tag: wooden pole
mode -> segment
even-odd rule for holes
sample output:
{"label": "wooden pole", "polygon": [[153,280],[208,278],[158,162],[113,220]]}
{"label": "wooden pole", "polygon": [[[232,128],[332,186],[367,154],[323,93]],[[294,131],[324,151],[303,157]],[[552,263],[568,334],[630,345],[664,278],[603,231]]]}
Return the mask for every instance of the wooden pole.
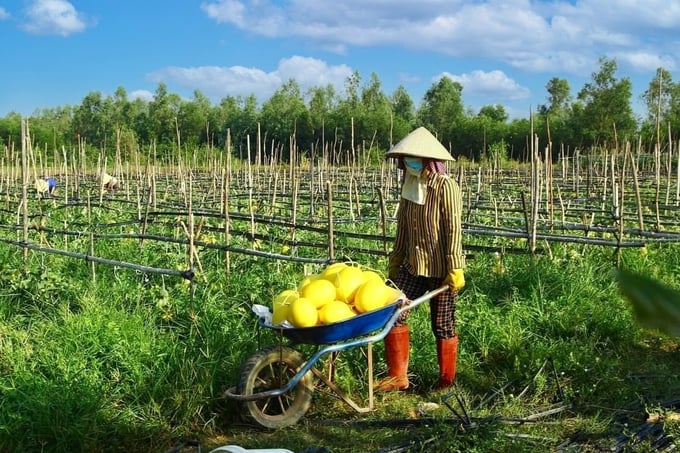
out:
{"label": "wooden pole", "polygon": [[327,181],[328,219],[328,255],[329,261],[333,261],[335,259],[334,242],[333,210],[332,201],[332,188],[331,181],[329,180]]}
{"label": "wooden pole", "polygon": [[[22,171],[22,208],[23,240],[24,244],[28,244],[28,198],[27,194],[28,184],[28,164],[27,155],[30,144],[30,137],[28,120],[22,120],[21,124],[22,132],[22,151],[21,155]],[[28,248],[24,247],[23,250],[23,257],[24,265],[27,266],[28,254]]]}

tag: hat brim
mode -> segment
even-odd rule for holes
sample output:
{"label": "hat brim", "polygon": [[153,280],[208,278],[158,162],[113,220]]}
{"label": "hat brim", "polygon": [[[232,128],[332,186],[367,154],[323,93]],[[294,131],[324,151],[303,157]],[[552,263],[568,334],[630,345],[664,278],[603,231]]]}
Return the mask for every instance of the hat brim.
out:
{"label": "hat brim", "polygon": [[420,127],[410,133],[388,151],[385,155],[386,158],[398,158],[406,156],[416,157],[444,161],[451,161],[455,160],[448,151],[434,135],[429,130],[424,127]]}

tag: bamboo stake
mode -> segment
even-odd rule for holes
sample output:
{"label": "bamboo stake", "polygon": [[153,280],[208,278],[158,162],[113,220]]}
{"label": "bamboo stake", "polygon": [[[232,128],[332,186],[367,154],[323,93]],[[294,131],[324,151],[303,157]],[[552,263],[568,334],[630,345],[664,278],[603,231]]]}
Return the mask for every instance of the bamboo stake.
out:
{"label": "bamboo stake", "polygon": [[297,221],[298,205],[299,181],[296,176],[292,182],[291,180],[292,190],[292,203],[291,222],[292,226],[290,229],[291,237],[291,241],[293,245],[291,248],[291,255],[297,256],[297,247],[296,243],[297,241],[296,230],[295,226]]}
{"label": "bamboo stake", "polygon": [[230,273],[230,254],[229,250],[231,245],[230,236],[230,221],[229,206],[230,198],[231,176],[231,163],[232,165],[231,156],[231,142],[230,129],[227,129],[226,148],[226,159],[225,163],[226,167],[223,171],[224,202],[224,206],[223,210],[224,214],[224,239],[226,247],[225,252],[225,274],[228,279]]}
{"label": "bamboo stake", "polygon": [[657,232],[660,228],[660,203],[659,199],[660,195],[660,147],[658,141],[654,147],[654,158],[655,180],[655,197],[654,202],[655,206],[656,228]]}
{"label": "bamboo stake", "polygon": [[637,151],[635,156],[632,155],[632,151],[628,149],[628,154],[630,154],[631,168],[632,166],[633,181],[637,207],[639,230],[644,231],[645,230],[644,215],[642,204],[642,200],[640,191],[640,187],[638,179],[638,166],[637,161],[641,147],[641,141],[638,141]]}
{"label": "bamboo stake", "polygon": [[388,252],[387,239],[387,213],[384,194],[382,190],[378,190],[380,207],[381,222],[382,236],[383,250],[386,254]]}
{"label": "bamboo stake", "polygon": [[247,172],[248,194],[248,207],[250,218],[251,233],[252,247],[256,249],[257,245],[255,235],[256,230],[255,225],[253,205],[253,179],[251,161],[251,155],[250,136],[247,136]]}
{"label": "bamboo stake", "polygon": [[[69,168],[68,164],[68,160],[65,147],[62,144],[62,153],[63,157],[62,170],[64,177],[63,181],[64,203],[66,205],[68,205],[69,197],[69,174],[68,170]],[[73,178],[76,179],[78,178]]]}
{"label": "bamboo stake", "polygon": [[[22,130],[22,151],[21,155],[22,175],[22,199],[21,204],[23,232],[23,240],[24,244],[28,244],[28,198],[27,194],[28,182],[27,154],[30,146],[30,136],[28,120],[22,120],[21,124]],[[24,247],[23,250],[23,257],[24,265],[27,266],[28,254],[28,248]]]}
{"label": "bamboo stake", "polygon": [[668,131],[668,135],[669,141],[668,143],[669,147],[667,155],[666,164],[666,184],[665,205],[668,205],[670,200],[670,196],[672,173],[672,138],[671,133],[670,124],[669,122]]}
{"label": "bamboo stake", "polygon": [[328,219],[328,255],[329,261],[333,261],[335,259],[334,240],[333,210],[332,201],[332,189],[331,180],[327,181]]}
{"label": "bamboo stake", "polygon": [[680,205],[680,142],[679,140],[676,144],[676,148],[678,152],[678,157],[676,160],[676,197],[675,195],[676,206]]}
{"label": "bamboo stake", "polygon": [[96,266],[95,261],[90,259],[90,258],[95,256],[94,251],[94,234],[90,231],[89,238],[89,246],[88,257],[87,259],[90,263],[90,269],[92,278],[92,282],[95,283],[96,281]]}

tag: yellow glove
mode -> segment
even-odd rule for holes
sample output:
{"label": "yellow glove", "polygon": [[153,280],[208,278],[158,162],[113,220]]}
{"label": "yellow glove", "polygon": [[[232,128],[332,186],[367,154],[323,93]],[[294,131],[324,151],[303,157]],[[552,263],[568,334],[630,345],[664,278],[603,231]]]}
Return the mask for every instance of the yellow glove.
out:
{"label": "yellow glove", "polygon": [[449,284],[450,290],[456,292],[462,289],[465,285],[465,280],[464,273],[463,269],[453,269],[447,276],[444,283]]}
{"label": "yellow glove", "polygon": [[400,260],[394,259],[390,259],[388,266],[388,278],[392,280],[394,280],[397,276],[401,267],[402,262]]}

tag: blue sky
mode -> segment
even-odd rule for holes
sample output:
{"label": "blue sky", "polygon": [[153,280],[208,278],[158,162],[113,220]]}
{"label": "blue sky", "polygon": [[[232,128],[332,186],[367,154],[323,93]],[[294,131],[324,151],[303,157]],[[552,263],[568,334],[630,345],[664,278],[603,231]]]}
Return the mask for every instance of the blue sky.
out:
{"label": "blue sky", "polygon": [[166,84],[169,91],[190,99],[198,89],[216,105],[223,97],[254,94],[262,102],[291,77],[304,89],[331,84],[342,94],[347,76],[356,70],[366,84],[374,71],[388,96],[402,84],[418,106],[425,92],[441,77],[450,77],[463,84],[463,103],[475,111],[484,105],[503,104],[511,117],[527,117],[538,105],[547,103],[546,83],[553,77],[568,79],[573,97],[599,68],[599,57],[616,58],[619,78],[628,77],[632,80],[636,113],[643,113],[637,99],[648,87],[658,66],[670,70],[674,81],[680,82],[680,0],[334,0],[206,0],[200,1],[136,0],[0,0],[0,117],[12,111],[28,116],[37,109],[80,104],[85,95],[96,91],[107,97],[123,86],[130,97],[151,98],[160,81]]}

